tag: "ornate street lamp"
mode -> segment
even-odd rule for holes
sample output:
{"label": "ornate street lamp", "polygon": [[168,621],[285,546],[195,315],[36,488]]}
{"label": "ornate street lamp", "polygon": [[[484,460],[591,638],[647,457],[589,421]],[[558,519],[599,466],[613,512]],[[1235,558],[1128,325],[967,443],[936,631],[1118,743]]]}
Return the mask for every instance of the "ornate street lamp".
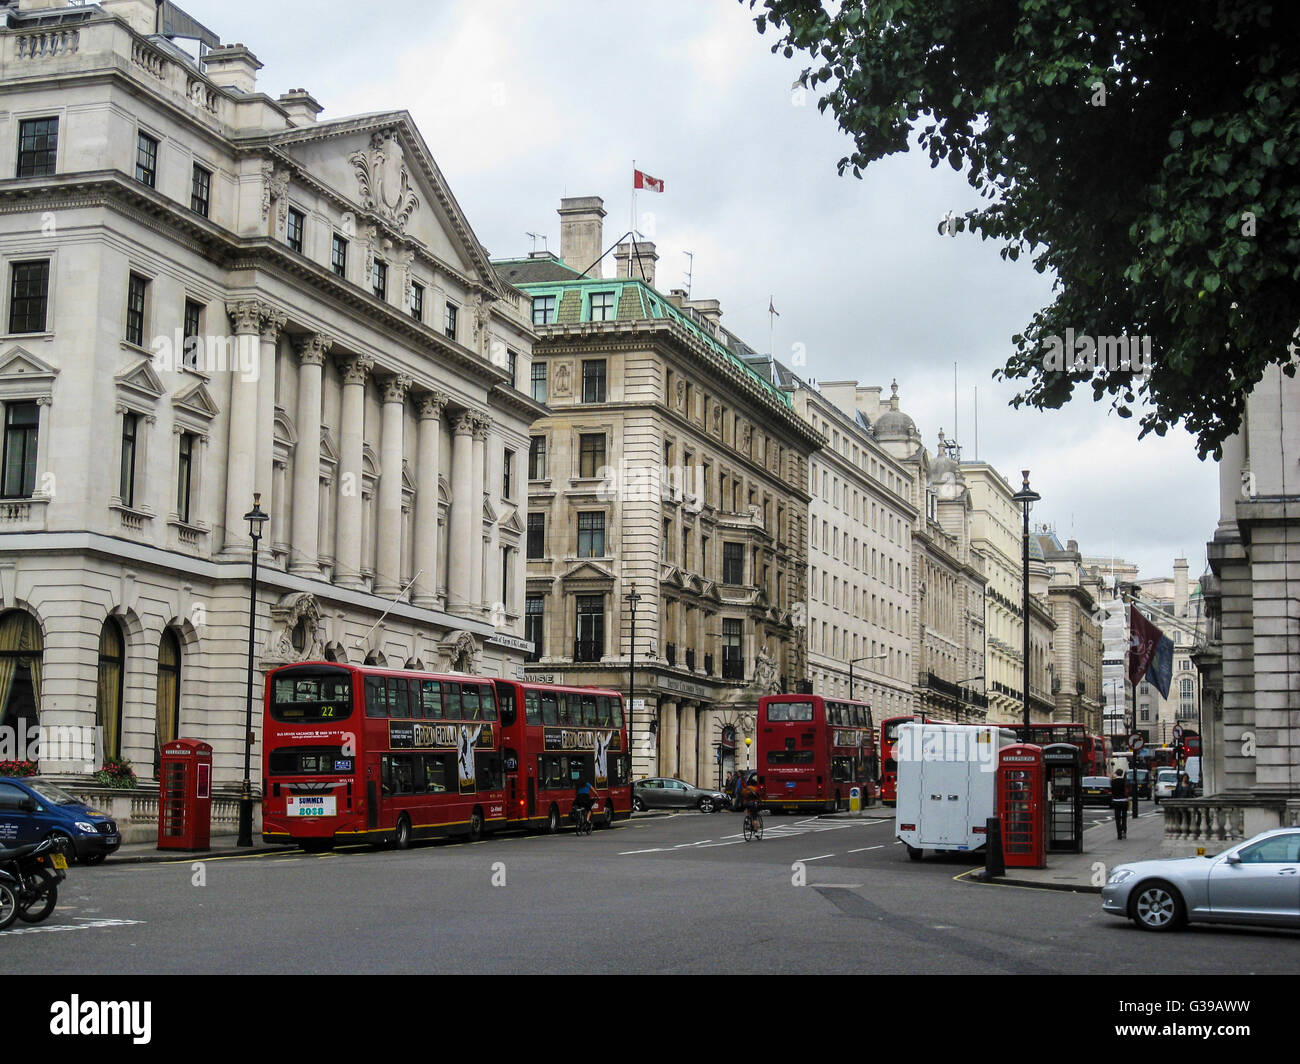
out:
{"label": "ornate street lamp", "polygon": [[1023,554],[1022,559],[1023,599],[1023,724],[1027,730],[1030,726],[1030,591],[1029,568],[1029,516],[1031,504],[1041,500],[1041,496],[1031,489],[1029,483],[1029,470],[1022,470],[1023,488],[1013,496],[1013,501],[1023,506]]}
{"label": "ornate street lamp", "polygon": [[252,544],[252,557],[249,620],[249,628],[244,765],[244,770],[240,802],[238,846],[249,847],[253,846],[252,833],[251,757],[253,741],[253,727],[252,722],[253,700],[254,649],[257,591],[258,553],[263,526],[270,517],[260,509],[260,493],[254,493],[254,508],[243,517],[249,523],[249,533]]}
{"label": "ornate street lamp", "polygon": [[634,743],[635,666],[636,609],[642,597],[637,593],[634,581],[630,590],[624,597],[629,606],[631,619],[630,640],[629,673],[628,726],[629,743],[628,760],[629,782],[632,775],[632,747]]}
{"label": "ornate street lamp", "polygon": [[849,663],[849,681],[850,685],[849,698],[850,702],[854,700],[854,692],[855,676],[854,667],[857,663],[869,661],[881,660],[890,656],[887,650],[878,654],[852,659]]}

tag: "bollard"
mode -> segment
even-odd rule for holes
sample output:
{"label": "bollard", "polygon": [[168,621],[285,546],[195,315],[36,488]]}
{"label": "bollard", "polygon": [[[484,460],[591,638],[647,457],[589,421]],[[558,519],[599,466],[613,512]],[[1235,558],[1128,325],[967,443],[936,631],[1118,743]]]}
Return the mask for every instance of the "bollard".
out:
{"label": "bollard", "polygon": [[1000,819],[996,817],[986,819],[986,865],[983,878],[988,879],[1004,876],[1006,871],[1003,848]]}

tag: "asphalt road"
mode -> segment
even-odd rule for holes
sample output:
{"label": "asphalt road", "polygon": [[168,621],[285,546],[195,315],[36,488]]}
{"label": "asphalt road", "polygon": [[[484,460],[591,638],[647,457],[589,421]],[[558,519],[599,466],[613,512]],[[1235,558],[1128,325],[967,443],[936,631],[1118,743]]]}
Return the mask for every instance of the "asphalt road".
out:
{"label": "asphalt road", "polygon": [[1212,928],[1156,936],[1101,913],[1098,895],[981,885],[961,878],[976,867],[969,857],[936,857],[910,862],[892,836],[893,821],[769,817],[762,842],[744,843],[738,814],[691,814],[640,818],[588,837],[502,835],[474,844],[444,841],[399,852],[361,848],[324,855],[288,854],[72,869],[55,915],[43,925],[0,933],[0,965],[5,971],[47,974],[628,973],[1056,974],[1061,973],[1300,973],[1300,932]]}

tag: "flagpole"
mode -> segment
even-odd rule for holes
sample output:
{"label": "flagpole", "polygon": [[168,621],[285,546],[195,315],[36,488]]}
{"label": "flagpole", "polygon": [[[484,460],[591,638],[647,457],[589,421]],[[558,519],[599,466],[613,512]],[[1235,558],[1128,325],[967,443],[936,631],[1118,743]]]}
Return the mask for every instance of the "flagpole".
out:
{"label": "flagpole", "polygon": [[775,363],[774,330],[775,313],[774,308],[774,293],[769,300],[769,320],[770,324],[769,339],[769,356],[773,363]]}

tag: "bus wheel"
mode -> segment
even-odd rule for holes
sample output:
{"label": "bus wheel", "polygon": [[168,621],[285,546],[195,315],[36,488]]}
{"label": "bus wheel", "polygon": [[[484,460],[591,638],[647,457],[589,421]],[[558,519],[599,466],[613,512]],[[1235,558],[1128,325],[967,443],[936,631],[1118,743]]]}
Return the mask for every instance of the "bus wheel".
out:
{"label": "bus wheel", "polygon": [[399,819],[394,840],[395,847],[402,850],[409,849],[411,844],[411,826],[409,821],[404,813]]}
{"label": "bus wheel", "polygon": [[484,818],[481,808],[475,807],[471,815],[469,826],[469,841],[476,842],[481,840],[483,836],[484,826]]}
{"label": "bus wheel", "polygon": [[607,801],[605,813],[602,826],[605,828],[613,828],[615,823],[615,812],[613,803]]}
{"label": "bus wheel", "polygon": [[922,849],[906,845],[907,853],[910,860],[919,861],[922,859],[923,853]]}
{"label": "bus wheel", "polygon": [[561,823],[561,819],[557,806],[551,805],[549,812],[546,830],[548,834],[559,834]]}

